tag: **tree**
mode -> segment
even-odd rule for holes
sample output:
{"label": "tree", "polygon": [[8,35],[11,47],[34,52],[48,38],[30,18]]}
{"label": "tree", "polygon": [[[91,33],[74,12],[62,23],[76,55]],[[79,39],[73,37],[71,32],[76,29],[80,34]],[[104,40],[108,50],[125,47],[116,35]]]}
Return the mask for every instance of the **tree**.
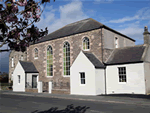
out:
{"label": "tree", "polygon": [[[46,26],[45,30],[39,29],[36,25],[35,27],[35,23],[40,21],[40,17],[46,6],[47,2],[50,2],[50,0],[39,0],[41,1],[33,0],[17,0],[19,1],[13,0],[7,0],[1,4],[0,5],[0,47],[1,48],[6,44],[8,44],[9,49],[4,49],[2,50],[0,49],[0,53],[1,52],[12,50],[20,51],[24,52],[29,45],[31,43],[35,43],[35,41],[37,41],[41,38],[47,35],[48,33],[47,27]],[[41,9],[41,6],[43,6],[43,9]],[[55,0],[54,1],[55,3]]]}

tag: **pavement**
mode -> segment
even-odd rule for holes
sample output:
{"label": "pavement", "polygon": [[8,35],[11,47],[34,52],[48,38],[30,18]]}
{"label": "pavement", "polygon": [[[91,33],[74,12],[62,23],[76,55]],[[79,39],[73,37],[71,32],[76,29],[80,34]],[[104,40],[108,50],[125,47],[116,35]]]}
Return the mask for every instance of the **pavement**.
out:
{"label": "pavement", "polygon": [[14,95],[31,96],[42,97],[49,98],[53,98],[68,99],[75,100],[92,101],[101,102],[112,103],[129,104],[143,105],[150,106],[150,95],[140,95],[130,94],[132,95],[126,94],[118,94],[106,95],[92,96],[82,95],[78,95],[62,94],[54,94],[44,93],[40,93],[24,92],[14,92],[10,90],[6,91],[1,90],[0,93],[1,94]]}

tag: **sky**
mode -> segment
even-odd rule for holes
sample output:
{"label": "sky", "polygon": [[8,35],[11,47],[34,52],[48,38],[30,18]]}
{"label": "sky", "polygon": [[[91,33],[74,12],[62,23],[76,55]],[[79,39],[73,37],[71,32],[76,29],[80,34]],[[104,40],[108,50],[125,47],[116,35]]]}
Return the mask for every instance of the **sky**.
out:
{"label": "sky", "polygon": [[[43,13],[42,13],[40,22],[36,23],[36,24],[39,28],[43,28],[48,27],[49,33],[50,33],[70,23],[89,18],[92,18],[107,26],[124,34],[136,40],[135,44],[138,45],[143,44],[143,38],[144,26],[148,26],[150,29],[150,0],[55,0],[55,2],[52,1],[54,0],[51,0],[51,2],[47,4],[47,5]],[[8,64],[9,62],[9,52],[2,52],[4,53],[0,53],[0,71],[3,72],[8,72],[9,70]],[[3,48],[7,48],[6,44]]]}

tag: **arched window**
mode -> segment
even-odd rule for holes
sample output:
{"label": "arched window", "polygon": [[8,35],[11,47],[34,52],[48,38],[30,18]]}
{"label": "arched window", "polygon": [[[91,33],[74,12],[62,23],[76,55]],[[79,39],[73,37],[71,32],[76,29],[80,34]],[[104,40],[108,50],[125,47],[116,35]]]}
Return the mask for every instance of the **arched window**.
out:
{"label": "arched window", "polygon": [[36,47],[34,53],[35,51],[35,55],[34,58],[37,59],[38,59],[38,49]]}
{"label": "arched window", "polygon": [[12,62],[12,67],[14,67],[14,58],[13,57],[11,58]]}
{"label": "arched window", "polygon": [[85,37],[84,36],[83,43],[83,50],[89,50],[89,44],[90,46],[89,38]]}
{"label": "arched window", "polygon": [[47,49],[47,76],[53,76],[53,51],[51,46],[48,46]]}
{"label": "arched window", "polygon": [[64,75],[70,75],[70,44],[67,42],[65,42],[63,48],[63,71]]}

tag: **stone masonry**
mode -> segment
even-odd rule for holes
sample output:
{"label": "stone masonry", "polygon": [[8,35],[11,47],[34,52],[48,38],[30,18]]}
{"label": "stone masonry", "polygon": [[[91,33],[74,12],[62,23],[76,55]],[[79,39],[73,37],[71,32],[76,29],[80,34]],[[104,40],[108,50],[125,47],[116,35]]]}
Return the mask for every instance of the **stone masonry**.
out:
{"label": "stone masonry", "polygon": [[[27,52],[19,52],[12,50],[9,56],[9,84],[11,81],[11,79],[13,79],[12,75],[15,68],[19,60],[21,60],[22,55],[23,57],[23,61],[27,61]],[[12,67],[12,56],[14,59],[14,67]]]}
{"label": "stone masonry", "polygon": [[[33,62],[39,72],[39,81],[47,82],[52,81],[58,83],[62,82],[63,83],[69,83],[70,85],[70,77],[64,77],[63,74],[63,45],[65,41],[69,42],[70,46],[70,65],[72,65],[72,64],[82,49],[82,41],[84,37],[88,37],[90,41],[90,48],[89,52],[92,52],[101,62],[102,57],[101,38],[101,29],[97,29],[97,30],[90,31],[78,34],[72,35],[67,37],[63,37],[58,39],[48,41],[32,45],[27,48],[27,60]],[[46,58],[46,53],[48,45],[51,45],[53,49],[53,75],[55,76],[51,77],[48,77],[46,71],[46,67],[47,63]],[[34,49],[37,48],[38,48],[38,59],[34,59]],[[105,56],[109,57],[110,52],[106,54],[105,55]],[[68,89],[69,91],[69,88]]]}

